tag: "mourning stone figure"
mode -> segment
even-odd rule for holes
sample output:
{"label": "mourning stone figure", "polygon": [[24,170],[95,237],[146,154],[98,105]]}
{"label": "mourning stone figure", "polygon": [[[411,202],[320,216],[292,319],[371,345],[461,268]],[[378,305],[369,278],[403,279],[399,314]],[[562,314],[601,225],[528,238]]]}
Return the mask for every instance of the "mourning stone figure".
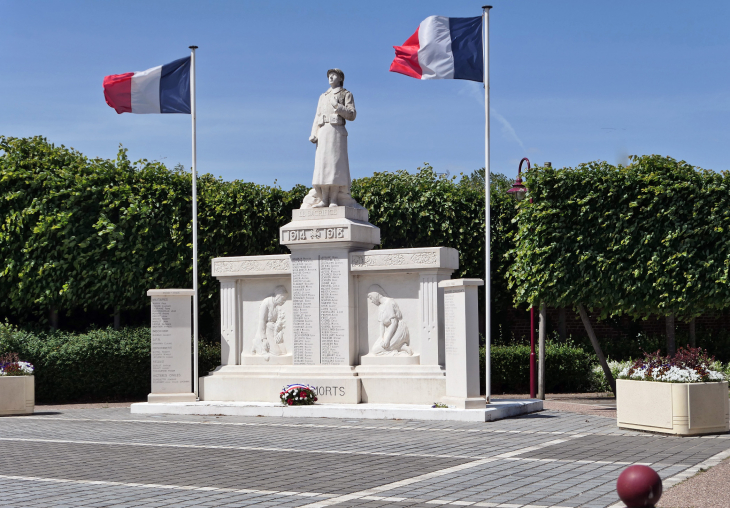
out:
{"label": "mourning stone figure", "polygon": [[287,354],[286,348],[284,344],[284,329],[285,321],[282,306],[286,299],[287,292],[284,286],[277,286],[274,291],[274,294],[266,298],[261,302],[259,310],[256,334],[253,341],[252,352],[255,355],[272,355],[279,356]]}
{"label": "mourning stone figure", "polygon": [[379,337],[373,345],[370,352],[371,355],[380,356],[409,356],[413,355],[413,351],[409,345],[409,333],[407,325],[403,320],[402,314],[397,303],[394,299],[388,297],[382,287],[376,284],[369,287],[368,296],[369,301],[378,307]]}
{"label": "mourning stone figure", "polygon": [[312,208],[346,206],[353,206],[354,201],[350,196],[351,178],[349,168],[346,122],[355,120],[356,112],[352,93],[343,88],[344,74],[340,69],[329,69],[327,73],[330,89],[320,96],[309,140],[316,145],[315,165],[312,183],[313,187],[301,208]]}

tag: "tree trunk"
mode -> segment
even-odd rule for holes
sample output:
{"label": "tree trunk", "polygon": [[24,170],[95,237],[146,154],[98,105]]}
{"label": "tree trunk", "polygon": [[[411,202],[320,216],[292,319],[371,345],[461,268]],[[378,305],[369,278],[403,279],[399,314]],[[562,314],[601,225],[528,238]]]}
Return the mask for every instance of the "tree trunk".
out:
{"label": "tree trunk", "polygon": [[567,338],[566,324],[566,309],[560,307],[558,317],[558,330],[560,339],[563,341]]}
{"label": "tree trunk", "polygon": [[675,330],[675,317],[673,313],[666,316],[666,348],[668,356],[672,356],[676,353]]}
{"label": "tree trunk", "polygon": [[694,317],[690,322],[689,325],[689,345],[693,348],[697,347],[696,346],[696,321]]}
{"label": "tree trunk", "polygon": [[545,348],[546,324],[547,320],[546,311],[546,307],[543,302],[540,306],[538,340],[539,344],[538,361],[538,393],[537,395],[538,399],[545,400],[545,374],[546,370],[545,361]]}
{"label": "tree trunk", "polygon": [[50,327],[51,331],[56,331],[58,328],[58,311],[56,307],[52,306],[50,310],[49,315]]}
{"label": "tree trunk", "polygon": [[616,393],[616,383],[602,351],[587,314],[582,304],[578,304],[578,309],[585,328],[588,334],[606,378],[615,396]]}

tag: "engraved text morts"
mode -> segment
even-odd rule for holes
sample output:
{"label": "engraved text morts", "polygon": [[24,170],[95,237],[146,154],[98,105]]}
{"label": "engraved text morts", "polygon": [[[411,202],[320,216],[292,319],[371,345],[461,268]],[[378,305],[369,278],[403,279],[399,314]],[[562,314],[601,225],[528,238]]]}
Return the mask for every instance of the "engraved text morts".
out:
{"label": "engraved text morts", "polygon": [[271,355],[280,356],[288,353],[284,344],[284,337],[285,315],[282,306],[286,298],[287,290],[282,286],[277,286],[274,291],[274,294],[264,299],[261,303],[259,311],[257,332],[254,338],[251,353],[255,355]]}
{"label": "engraved text morts", "polygon": [[192,290],[172,289],[170,290],[149,290],[147,295],[152,297],[151,304],[151,392],[148,398],[149,402],[175,402],[194,401],[196,397],[192,391],[191,355],[192,351],[191,320],[191,302]]}

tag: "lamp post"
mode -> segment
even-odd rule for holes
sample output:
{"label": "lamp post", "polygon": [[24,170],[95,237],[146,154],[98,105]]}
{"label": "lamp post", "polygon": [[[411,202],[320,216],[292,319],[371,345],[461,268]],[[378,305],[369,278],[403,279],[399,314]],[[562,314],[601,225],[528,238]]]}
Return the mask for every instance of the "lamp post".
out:
{"label": "lamp post", "polygon": [[[536,366],[535,343],[535,319],[534,306],[530,310],[530,342],[531,350],[529,362],[530,370],[530,398],[536,398]],[[523,158],[520,162],[518,169],[518,173],[517,178],[511,189],[507,190],[508,194],[518,201],[525,199],[527,192],[527,187],[522,183],[521,172],[522,164],[527,161],[527,170],[530,171],[530,162],[528,158]]]}

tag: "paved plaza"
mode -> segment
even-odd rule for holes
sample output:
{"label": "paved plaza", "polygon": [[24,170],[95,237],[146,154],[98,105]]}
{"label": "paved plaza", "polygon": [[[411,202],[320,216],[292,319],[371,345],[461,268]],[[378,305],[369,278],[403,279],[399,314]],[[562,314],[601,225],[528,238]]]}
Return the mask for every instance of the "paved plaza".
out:
{"label": "paved plaza", "polygon": [[437,505],[492,507],[607,507],[618,503],[614,481],[627,464],[649,464],[660,473],[666,488],[730,456],[730,435],[691,438],[666,437],[618,430],[613,418],[549,410],[518,418],[486,423],[457,423],[398,420],[356,420],[194,416],[131,415],[128,408],[42,410],[31,417],[0,417],[0,506],[65,507],[327,507],[432,507]]}

